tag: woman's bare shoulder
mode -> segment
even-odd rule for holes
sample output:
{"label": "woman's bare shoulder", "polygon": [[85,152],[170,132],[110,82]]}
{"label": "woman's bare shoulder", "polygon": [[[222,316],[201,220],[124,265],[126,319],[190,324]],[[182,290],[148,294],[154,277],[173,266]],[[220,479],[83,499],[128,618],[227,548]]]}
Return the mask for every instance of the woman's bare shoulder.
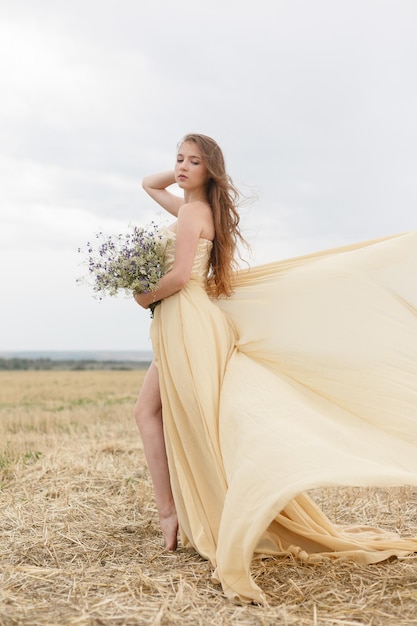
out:
{"label": "woman's bare shoulder", "polygon": [[200,236],[207,239],[213,239],[215,234],[214,229],[213,215],[209,204],[203,201],[194,201],[185,203],[182,205],[178,213],[178,222],[192,224],[195,229],[198,229]]}

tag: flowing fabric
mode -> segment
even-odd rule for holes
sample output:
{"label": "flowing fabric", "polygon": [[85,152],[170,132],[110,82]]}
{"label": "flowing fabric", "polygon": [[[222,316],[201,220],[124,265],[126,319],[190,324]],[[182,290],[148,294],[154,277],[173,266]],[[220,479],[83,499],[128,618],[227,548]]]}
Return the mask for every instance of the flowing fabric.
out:
{"label": "flowing fabric", "polygon": [[[193,547],[213,564],[213,578],[222,584],[225,596],[245,602],[262,602],[266,598],[249,573],[254,554],[294,555],[310,563],[327,557],[352,559],[364,564],[417,552],[417,538],[405,538],[373,528],[335,526],[304,491],[322,486],[384,486],[417,485],[417,231],[397,236],[359,244],[239,271],[234,277],[234,296],[213,301],[206,292],[206,278],[212,242],[200,239],[190,282],[180,291],[157,306],[150,331],[160,380],[165,435],[171,478],[183,545]],[[168,267],[174,261],[175,235],[166,230]]]}

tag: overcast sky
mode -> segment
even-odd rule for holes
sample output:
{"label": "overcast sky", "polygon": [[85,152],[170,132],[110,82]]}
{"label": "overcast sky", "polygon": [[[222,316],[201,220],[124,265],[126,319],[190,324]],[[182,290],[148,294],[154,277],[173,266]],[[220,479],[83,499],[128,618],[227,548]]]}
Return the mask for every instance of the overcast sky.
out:
{"label": "overcast sky", "polygon": [[264,0],[82,0],[3,0],[0,6],[0,229],[1,305],[0,350],[65,350],[150,349],[148,313],[124,297],[95,301],[89,288],[77,286],[76,279],[82,272],[78,250],[96,231],[123,232],[129,223],[145,224],[162,214],[141,189],[143,175],[173,167],[177,143],[186,132],[201,132],[213,136],[224,150],[229,173],[242,191],[254,199],[242,209],[242,227],[254,250],[253,263],[271,261],[345,243],[417,228],[417,1],[411,0]]}

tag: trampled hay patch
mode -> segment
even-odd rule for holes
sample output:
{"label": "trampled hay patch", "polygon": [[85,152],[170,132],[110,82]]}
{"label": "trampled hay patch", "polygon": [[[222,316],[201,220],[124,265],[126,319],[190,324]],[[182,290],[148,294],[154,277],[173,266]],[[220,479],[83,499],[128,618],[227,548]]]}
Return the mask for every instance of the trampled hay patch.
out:
{"label": "trampled hay patch", "polygon": [[[224,599],[221,589],[211,581],[211,566],[194,552],[182,549],[173,554],[164,553],[151,484],[132,410],[144,371],[108,371],[38,372],[0,372],[0,626],[72,625],[93,626],[165,625],[268,626],[277,624],[290,626],[339,625],[402,626],[416,624],[417,588],[417,556],[368,566],[338,560],[308,566],[289,558],[255,560],[252,575],[269,595],[269,606],[237,606]],[[410,487],[391,489],[322,489],[312,494],[332,520],[341,523],[366,522],[399,531],[405,535],[417,535],[417,490]]]}

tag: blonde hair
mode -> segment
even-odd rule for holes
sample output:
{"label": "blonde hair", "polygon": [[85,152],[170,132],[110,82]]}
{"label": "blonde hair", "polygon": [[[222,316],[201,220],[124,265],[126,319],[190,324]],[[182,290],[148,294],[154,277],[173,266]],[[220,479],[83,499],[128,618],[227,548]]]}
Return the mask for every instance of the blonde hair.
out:
{"label": "blonde hair", "polygon": [[210,293],[216,297],[232,295],[232,271],[237,268],[236,255],[239,242],[248,247],[246,242],[241,233],[239,227],[240,217],[237,210],[240,194],[227,174],[223,154],[217,143],[206,135],[192,133],[185,135],[179,145],[185,142],[194,142],[199,148],[208,171],[208,179],[206,185],[206,196],[212,210],[214,220],[215,234],[210,260],[209,281]]}

